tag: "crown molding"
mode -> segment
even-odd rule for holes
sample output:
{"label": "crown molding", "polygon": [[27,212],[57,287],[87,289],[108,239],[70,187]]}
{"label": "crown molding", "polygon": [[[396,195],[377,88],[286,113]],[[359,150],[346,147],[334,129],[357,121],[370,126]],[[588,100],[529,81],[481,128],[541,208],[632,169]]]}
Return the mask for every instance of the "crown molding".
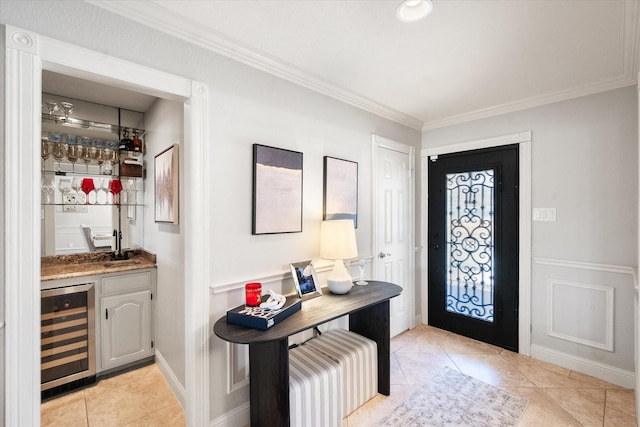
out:
{"label": "crown molding", "polygon": [[426,131],[434,129],[491,117],[523,110],[576,98],[632,85],[636,85],[636,80],[631,78],[631,76],[625,76],[620,78],[604,82],[583,86],[579,88],[569,89],[513,102],[452,116],[446,118],[425,122],[421,131]]}
{"label": "crown molding", "polygon": [[422,121],[399,111],[352,92],[306,72],[285,61],[254,48],[194,21],[172,13],[157,3],[148,0],[128,1],[84,0],[88,3],[132,20],[239,62],[353,106],[414,129],[420,131],[423,125]]}
{"label": "crown molding", "polygon": [[639,22],[640,2],[633,0],[624,0],[623,63],[623,72],[621,76],[603,81],[545,94],[438,119],[423,121],[331,83],[317,76],[312,75],[276,57],[251,47],[192,20],[173,14],[158,3],[148,0],[127,1],[85,0],[86,2],[201,47],[275,76],[416,130],[425,131],[541,106],[637,84],[637,74],[640,69],[640,27]]}

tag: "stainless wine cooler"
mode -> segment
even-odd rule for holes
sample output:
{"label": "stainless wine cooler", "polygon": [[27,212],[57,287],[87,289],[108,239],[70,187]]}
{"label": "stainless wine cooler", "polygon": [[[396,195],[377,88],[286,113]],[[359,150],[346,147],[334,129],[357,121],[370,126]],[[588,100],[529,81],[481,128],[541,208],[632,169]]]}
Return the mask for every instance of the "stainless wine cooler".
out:
{"label": "stainless wine cooler", "polygon": [[41,291],[41,390],[45,390],[95,375],[94,285],[92,284],[71,286]]}

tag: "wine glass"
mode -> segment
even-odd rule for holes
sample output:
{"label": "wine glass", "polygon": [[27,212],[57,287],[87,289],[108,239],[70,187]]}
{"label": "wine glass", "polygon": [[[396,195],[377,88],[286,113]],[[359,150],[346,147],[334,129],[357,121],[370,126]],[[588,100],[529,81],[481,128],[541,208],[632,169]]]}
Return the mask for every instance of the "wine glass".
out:
{"label": "wine glass", "polygon": [[71,181],[71,190],[67,191],[65,195],[68,202],[72,202],[74,204],[78,203],[82,203],[82,204],[86,202],[86,198],[84,194],[80,191],[82,183],[82,179],[79,177],[74,177]]}
{"label": "wine glass", "polygon": [[82,179],[81,188],[82,192],[86,194],[86,203],[89,204],[94,204],[91,202],[95,202],[95,193],[91,193],[95,190],[95,184],[93,179],[91,178],[86,177]]}
{"label": "wine glass", "polygon": [[75,164],[79,157],[80,153],[80,148],[77,143],[77,136],[69,134],[67,137],[67,158],[72,164],[72,171],[76,170],[75,169]]}
{"label": "wine glass", "polygon": [[90,163],[94,160],[95,154],[95,148],[92,144],[91,138],[87,137],[82,137],[81,141],[82,147],[81,160],[85,163],[88,173],[88,167]]}
{"label": "wine glass", "polygon": [[101,139],[95,139],[94,142],[96,149],[95,153],[95,157],[94,157],[99,167],[99,174],[103,173],[102,172],[102,165],[105,161],[106,160],[105,149],[105,141]]}
{"label": "wine glass", "polygon": [[64,122],[68,122],[69,116],[73,111],[73,104],[69,102],[62,102],[58,105],[63,112],[64,116],[65,117],[60,119],[60,121]]}
{"label": "wine glass", "polygon": [[41,148],[42,168],[44,171],[45,167],[45,161],[49,158],[51,153],[49,141],[49,136],[48,132],[44,131],[42,132],[41,143]]}
{"label": "wine glass", "polygon": [[104,168],[104,175],[112,175],[114,162],[114,151],[117,150],[117,144],[114,140],[105,141],[104,154],[105,159]]}
{"label": "wine glass", "polygon": [[359,278],[356,282],[357,285],[366,285],[369,283],[365,281],[365,268],[366,262],[365,258],[361,258],[358,260],[359,274]]}
{"label": "wine glass", "polygon": [[51,119],[55,118],[54,114],[59,108],[58,104],[54,101],[49,99],[43,102],[44,107],[46,107],[48,113]]}
{"label": "wine glass", "polygon": [[46,204],[50,204],[53,202],[53,198],[55,187],[55,181],[52,176],[52,179],[48,179],[42,178],[41,181],[41,188],[45,195],[44,203]]}
{"label": "wine glass", "polygon": [[123,189],[121,181],[118,179],[111,179],[109,183],[109,187],[110,191],[113,195],[113,201],[114,205],[119,203],[117,197],[117,196],[122,190]]}
{"label": "wine glass", "polygon": [[54,158],[58,161],[58,171],[60,171],[60,164],[61,160],[65,157],[65,146],[62,141],[62,136],[59,134],[51,134],[50,139],[52,146],[51,153]]}
{"label": "wine glass", "polygon": [[139,196],[137,194],[144,190],[143,189],[144,182],[143,184],[143,179],[135,179],[134,177],[133,181],[134,197],[134,204],[138,204],[138,203],[142,204],[144,202],[138,200]]}
{"label": "wine glass", "polygon": [[109,201],[108,195],[109,195],[108,189],[108,185],[109,179],[107,178],[103,178],[98,180],[96,188],[96,200],[97,204],[107,204]]}

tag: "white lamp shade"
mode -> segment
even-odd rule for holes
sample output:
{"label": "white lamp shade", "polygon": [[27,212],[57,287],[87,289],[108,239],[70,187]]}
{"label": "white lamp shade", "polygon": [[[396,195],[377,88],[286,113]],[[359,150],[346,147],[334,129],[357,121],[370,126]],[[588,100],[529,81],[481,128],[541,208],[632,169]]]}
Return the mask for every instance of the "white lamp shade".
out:
{"label": "white lamp shade", "polygon": [[333,260],[343,260],[355,258],[358,256],[354,223],[352,219],[347,219],[343,220],[337,220],[323,221],[321,227],[321,240],[320,257]]}

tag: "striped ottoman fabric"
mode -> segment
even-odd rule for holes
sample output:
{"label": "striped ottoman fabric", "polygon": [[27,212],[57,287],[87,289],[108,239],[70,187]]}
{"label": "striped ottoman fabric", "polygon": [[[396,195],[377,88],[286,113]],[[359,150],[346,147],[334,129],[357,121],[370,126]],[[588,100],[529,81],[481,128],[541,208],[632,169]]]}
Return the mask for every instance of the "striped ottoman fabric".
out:
{"label": "striped ottoman fabric", "polygon": [[377,394],[378,384],[377,363],[377,345],[374,341],[349,331],[341,329],[335,329],[324,333],[320,336],[306,342],[304,346],[319,352],[337,362],[342,367],[343,401],[342,410],[345,417]]}
{"label": "striped ottoman fabric", "polygon": [[289,351],[289,372],[290,426],[325,427],[337,427],[341,425],[343,416],[342,407],[342,370],[339,364],[327,357],[305,346],[300,346]]}

